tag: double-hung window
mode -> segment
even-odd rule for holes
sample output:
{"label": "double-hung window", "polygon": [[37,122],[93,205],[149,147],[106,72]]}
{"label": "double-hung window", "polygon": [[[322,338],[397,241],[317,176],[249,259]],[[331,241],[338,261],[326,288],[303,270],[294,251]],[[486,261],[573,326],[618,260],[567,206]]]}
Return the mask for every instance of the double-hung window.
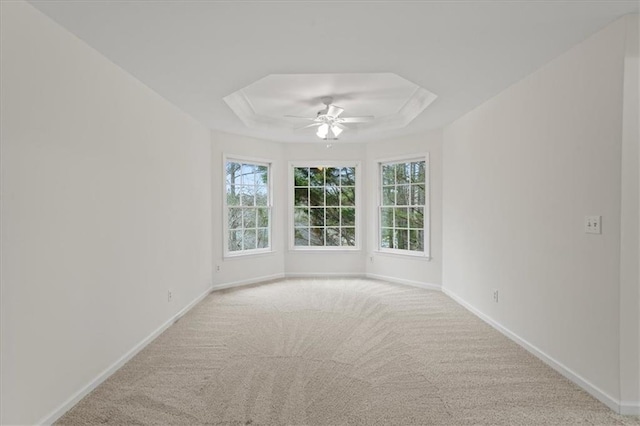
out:
{"label": "double-hung window", "polygon": [[384,252],[422,256],[429,257],[428,198],[428,157],[424,155],[419,157],[406,159],[380,162],[379,167],[380,192],[379,197],[379,251]]}
{"label": "double-hung window", "polygon": [[355,249],[359,248],[357,225],[358,218],[357,209],[358,199],[357,182],[358,167],[355,163],[322,165],[314,164],[291,164],[292,215],[293,229],[290,245],[294,249]]}
{"label": "double-hung window", "polygon": [[225,158],[224,203],[225,247],[225,256],[231,256],[271,251],[271,202],[270,179],[270,166],[268,162],[230,158]]}

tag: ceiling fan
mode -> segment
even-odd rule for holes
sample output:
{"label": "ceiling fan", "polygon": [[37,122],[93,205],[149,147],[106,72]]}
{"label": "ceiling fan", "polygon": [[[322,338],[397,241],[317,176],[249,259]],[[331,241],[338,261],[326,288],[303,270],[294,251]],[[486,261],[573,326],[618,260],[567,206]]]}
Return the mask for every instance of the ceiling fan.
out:
{"label": "ceiling fan", "polygon": [[316,134],[319,138],[326,140],[336,140],[343,130],[349,128],[343,124],[362,123],[370,122],[374,120],[374,116],[341,117],[345,109],[333,104],[333,98],[328,96],[321,99],[326,108],[319,110],[315,118],[286,115],[285,117],[295,118],[313,121],[313,123],[303,127],[296,129],[297,130],[314,127],[318,127]]}

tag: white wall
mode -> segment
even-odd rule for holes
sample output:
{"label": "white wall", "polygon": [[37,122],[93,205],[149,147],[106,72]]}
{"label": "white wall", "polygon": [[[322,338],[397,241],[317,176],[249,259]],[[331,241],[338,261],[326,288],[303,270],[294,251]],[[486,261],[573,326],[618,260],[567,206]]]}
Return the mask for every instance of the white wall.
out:
{"label": "white wall", "polygon": [[[624,19],[610,25],[446,128],[444,134],[444,197],[443,288],[565,367],[591,392],[614,408],[620,397],[619,363],[621,164],[624,47],[626,28]],[[602,235],[585,234],[583,230],[584,215],[602,215]],[[499,288],[499,303],[492,302],[492,291]]]}
{"label": "white wall", "polygon": [[621,392],[620,399],[630,407],[635,403],[635,413],[640,415],[640,268],[640,175],[639,171],[640,159],[640,131],[638,123],[640,96],[639,79],[638,15],[627,17],[627,49],[625,62],[623,112],[622,164],[621,171],[621,251],[620,274],[620,366]]}
{"label": "white wall", "polygon": [[[369,236],[367,247],[366,273],[373,277],[384,277],[409,284],[418,285],[430,284],[439,287],[442,279],[442,130],[437,130],[430,133],[367,144],[367,162],[368,168],[367,181],[367,210],[370,214],[366,229]],[[377,215],[378,184],[378,161],[389,158],[420,153],[429,153],[429,200],[430,222],[430,250],[431,260],[422,257],[402,256],[382,253],[377,250],[378,220]]]}
{"label": "white wall", "polygon": [[[213,132],[212,153],[213,235],[214,287],[224,287],[260,281],[284,276],[284,264],[286,245],[283,236],[286,230],[285,225],[281,218],[287,213],[286,205],[288,192],[286,185],[282,185],[286,178],[286,163],[283,158],[284,148],[282,144],[219,132]],[[229,156],[264,160],[272,164],[272,253],[224,258],[223,217],[222,210],[224,193],[223,188],[225,176],[223,165],[223,158],[225,154]]]}
{"label": "white wall", "polygon": [[[210,287],[211,270],[210,132],[26,3],[1,2],[1,137],[2,325],[1,424],[32,424],[43,420],[155,330]],[[167,302],[167,290],[173,290],[173,302]]]}

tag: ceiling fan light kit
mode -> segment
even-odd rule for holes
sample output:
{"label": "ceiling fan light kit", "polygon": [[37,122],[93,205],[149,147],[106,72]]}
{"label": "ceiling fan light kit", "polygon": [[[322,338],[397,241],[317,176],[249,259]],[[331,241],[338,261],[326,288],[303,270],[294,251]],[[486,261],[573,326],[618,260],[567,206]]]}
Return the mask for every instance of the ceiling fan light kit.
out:
{"label": "ceiling fan light kit", "polygon": [[302,129],[313,127],[318,127],[316,134],[320,139],[327,140],[337,140],[339,135],[348,127],[343,124],[362,123],[370,122],[374,120],[374,116],[348,117],[340,117],[345,109],[333,104],[333,97],[322,97],[322,102],[326,107],[319,111],[315,118],[295,116],[288,115],[286,117],[310,120],[314,122],[301,128]]}
{"label": "ceiling fan light kit", "polygon": [[338,136],[342,133],[342,129],[335,125],[330,125],[326,123],[322,123],[318,128],[316,135],[320,138],[324,140],[337,140]]}

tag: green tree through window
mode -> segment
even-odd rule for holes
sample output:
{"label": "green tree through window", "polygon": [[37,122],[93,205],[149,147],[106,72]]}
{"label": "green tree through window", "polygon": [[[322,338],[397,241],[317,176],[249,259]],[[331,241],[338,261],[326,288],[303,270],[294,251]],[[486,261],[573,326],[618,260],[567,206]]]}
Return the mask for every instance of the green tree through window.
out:
{"label": "green tree through window", "polygon": [[356,247],[356,167],[325,167],[294,167],[294,247]]}
{"label": "green tree through window", "polygon": [[269,193],[269,166],[265,164],[255,164],[246,162],[226,161],[226,178],[225,183],[227,218],[227,232],[228,238],[227,247],[228,253],[236,253],[246,251],[270,249],[270,215],[271,211]]}
{"label": "green tree through window", "polygon": [[425,219],[426,197],[426,161],[417,161],[382,163],[380,167],[381,177],[381,205],[379,210],[380,220],[380,249],[386,249],[419,252],[425,252]]}

